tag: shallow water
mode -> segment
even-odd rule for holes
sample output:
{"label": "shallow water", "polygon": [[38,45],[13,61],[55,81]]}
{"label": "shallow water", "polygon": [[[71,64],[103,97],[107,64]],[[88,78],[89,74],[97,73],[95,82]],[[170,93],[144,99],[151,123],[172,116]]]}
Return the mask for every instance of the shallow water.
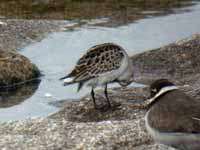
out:
{"label": "shallow water", "polygon": [[[0,121],[24,119],[28,117],[39,116],[46,116],[56,111],[58,109],[52,105],[48,105],[48,103],[65,99],[74,99],[82,96],[89,92],[89,89],[83,89],[80,93],[76,93],[76,85],[72,85],[64,88],[59,78],[67,74],[74,66],[79,57],[90,47],[103,42],[113,42],[118,44],[125,48],[130,56],[138,53],[165,45],[177,40],[187,37],[195,33],[200,32],[200,22],[199,18],[200,14],[200,3],[186,9],[191,10],[184,13],[170,15],[162,17],[151,17],[123,26],[112,28],[96,26],[93,20],[80,25],[73,24],[73,22],[67,27],[65,31],[51,34],[40,42],[32,44],[24,48],[21,53],[31,59],[41,70],[44,76],[36,92],[25,101],[9,108],[0,108]],[[110,19],[94,20],[100,22]],[[133,84],[132,86],[141,86],[139,85]]]}

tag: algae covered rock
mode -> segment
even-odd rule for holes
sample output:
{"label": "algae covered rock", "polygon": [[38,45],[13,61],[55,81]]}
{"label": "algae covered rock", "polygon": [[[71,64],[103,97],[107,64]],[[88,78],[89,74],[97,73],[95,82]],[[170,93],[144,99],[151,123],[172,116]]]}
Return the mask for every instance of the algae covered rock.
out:
{"label": "algae covered rock", "polygon": [[0,49],[0,89],[9,87],[13,87],[13,86],[18,84],[27,82],[31,80],[35,79],[40,76],[40,72],[39,70],[29,59],[22,55],[14,51],[5,51]]}

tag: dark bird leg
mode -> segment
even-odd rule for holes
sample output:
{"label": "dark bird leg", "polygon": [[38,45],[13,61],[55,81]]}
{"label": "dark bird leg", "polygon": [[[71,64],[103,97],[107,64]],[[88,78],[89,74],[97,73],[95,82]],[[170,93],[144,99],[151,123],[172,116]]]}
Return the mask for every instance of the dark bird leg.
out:
{"label": "dark bird leg", "polygon": [[104,92],[106,97],[107,103],[107,107],[110,108],[111,108],[111,103],[110,103],[107,91],[107,83],[105,86]]}
{"label": "dark bird leg", "polygon": [[107,105],[105,105],[101,107],[97,107],[95,96],[95,93],[93,88],[92,87],[91,94],[94,105],[95,109],[99,110],[103,112],[109,110],[107,109],[111,108],[111,103],[110,103],[107,91],[107,83],[104,90],[104,91],[107,102]]}
{"label": "dark bird leg", "polygon": [[96,106],[95,95],[93,88],[92,87],[91,94],[94,105],[95,109],[98,109],[97,104]]}

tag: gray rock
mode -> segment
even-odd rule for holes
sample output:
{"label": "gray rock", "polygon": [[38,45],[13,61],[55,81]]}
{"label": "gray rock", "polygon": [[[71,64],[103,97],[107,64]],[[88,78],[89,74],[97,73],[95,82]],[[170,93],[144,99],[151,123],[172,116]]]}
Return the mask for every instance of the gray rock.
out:
{"label": "gray rock", "polygon": [[184,84],[195,84],[198,79],[200,71],[200,58],[199,60],[200,53],[199,48],[200,50],[200,35],[196,34],[189,38],[184,39],[160,48],[152,50],[149,51],[141,54],[136,55],[132,57],[135,73],[136,79],[138,82],[147,83],[160,78],[168,78],[174,82]]}

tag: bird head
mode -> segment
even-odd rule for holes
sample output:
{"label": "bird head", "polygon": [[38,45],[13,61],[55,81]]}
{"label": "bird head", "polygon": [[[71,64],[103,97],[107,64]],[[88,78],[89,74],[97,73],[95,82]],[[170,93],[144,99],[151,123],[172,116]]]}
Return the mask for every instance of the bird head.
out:
{"label": "bird head", "polygon": [[155,81],[151,84],[150,89],[151,97],[153,97],[161,90],[166,87],[175,86],[175,85],[166,79],[160,79]]}

